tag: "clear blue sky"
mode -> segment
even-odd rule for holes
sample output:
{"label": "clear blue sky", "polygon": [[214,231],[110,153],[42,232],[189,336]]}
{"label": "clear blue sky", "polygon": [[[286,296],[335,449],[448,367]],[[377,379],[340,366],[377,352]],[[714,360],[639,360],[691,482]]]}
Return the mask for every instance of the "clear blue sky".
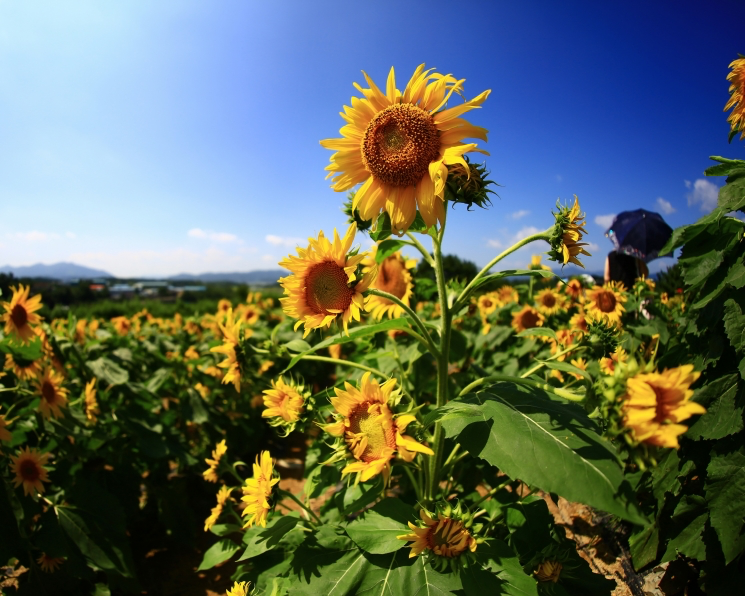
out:
{"label": "clear blue sky", "polygon": [[[722,178],[703,180],[709,154],[743,158],[743,141],[727,144],[726,113],[728,64],[745,50],[745,1],[701,2],[433,2],[177,1],[75,2],[0,0],[0,266],[71,261],[127,277],[276,268],[276,262],[309,236],[345,225],[340,210],[345,194],[331,191],[324,169],[331,154],[318,140],[338,136],[341,108],[356,92],[351,83],[362,82],[362,68],[383,86],[389,67],[395,66],[400,89],[420,62],[464,79],[468,98],[490,87],[493,92],[481,110],[469,112],[468,120],[489,130],[487,166],[502,187],[488,212],[469,213],[459,206],[449,214],[446,250],[483,265],[510,240],[552,223],[551,210],[558,198],[568,202],[576,192],[587,215],[593,256],[585,261],[589,270],[599,270],[611,245],[603,235],[608,215],[640,207],[661,212],[673,227],[694,221],[710,208]],[[506,264],[525,265],[530,249]]]}

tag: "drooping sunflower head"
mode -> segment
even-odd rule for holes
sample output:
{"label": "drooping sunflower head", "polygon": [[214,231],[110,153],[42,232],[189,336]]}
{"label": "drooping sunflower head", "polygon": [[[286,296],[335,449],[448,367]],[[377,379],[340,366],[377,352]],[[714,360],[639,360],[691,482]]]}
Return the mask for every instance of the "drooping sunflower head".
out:
{"label": "drooping sunflower head", "polygon": [[396,417],[390,408],[398,399],[400,392],[395,389],[396,379],[390,379],[381,385],[368,372],[363,375],[358,388],[347,382],[344,389],[335,388],[336,396],[330,399],[335,411],[335,422],[321,426],[325,431],[338,438],[335,455],[328,461],[353,460],[343,468],[342,475],[357,473],[356,482],[366,481],[383,472],[387,484],[391,469],[391,460],[397,455],[406,461],[412,461],[418,451],[433,456],[433,451],[404,434],[406,428],[416,417],[407,413]]}
{"label": "drooping sunflower head", "polygon": [[280,479],[275,473],[273,463],[269,451],[263,451],[256,457],[256,461],[253,465],[253,478],[247,479],[243,489],[244,495],[241,500],[247,504],[242,513],[243,517],[248,517],[243,529],[257,524],[266,527],[267,517],[272,505],[271,498],[274,485],[278,483]]}
{"label": "drooping sunflower head", "polygon": [[728,119],[731,129],[729,141],[739,132],[741,132],[740,140],[745,139],[745,56],[741,56],[740,58],[733,61],[729,66],[731,70],[726,79],[730,82],[729,92],[730,97],[723,110],[726,111],[732,108],[732,111]]}
{"label": "drooping sunflower head", "polygon": [[689,388],[701,374],[693,371],[693,365],[685,365],[657,373],[639,373],[627,380],[626,391],[622,398],[623,425],[630,430],[631,439],[635,442],[664,447],[679,449],[678,436],[687,431],[687,427],[679,423],[694,415],[706,413],[705,408],[690,399],[694,392]]}
{"label": "drooping sunflower head", "polygon": [[592,256],[583,248],[589,244],[582,242],[583,235],[587,233],[584,227],[585,214],[580,211],[578,197],[574,195],[575,200],[572,207],[563,206],[557,201],[558,212],[554,214],[556,222],[550,241],[551,249],[548,253],[550,259],[565,265],[570,262],[584,268],[584,266],[579,260],[579,255]]}
{"label": "drooping sunflower head", "polygon": [[531,328],[542,326],[546,318],[542,314],[532,307],[526,304],[521,310],[513,313],[512,326],[515,330],[518,333]]}
{"label": "drooping sunflower head", "polygon": [[347,123],[340,131],[342,138],[322,140],[320,145],[335,151],[327,168],[335,191],[346,191],[358,184],[364,183],[354,196],[352,210],[359,210],[362,220],[371,220],[383,210],[389,214],[393,231],[402,235],[415,220],[417,207],[428,227],[443,219],[445,188],[448,177],[448,166],[459,164],[470,172],[469,164],[462,158],[466,152],[481,151],[475,143],[463,143],[468,138],[487,140],[485,129],[471,125],[459,116],[483,104],[491,91],[486,91],[471,100],[450,108],[445,107],[453,93],[462,94],[464,80],[426,70],[422,64],[416,70],[402,93],[396,87],[394,69],[390,71],[383,93],[363,70],[369,89],[354,84],[364,97],[353,97],[350,106],[345,106],[342,116]]}
{"label": "drooping sunflower head", "polygon": [[5,322],[4,333],[14,338],[23,344],[29,343],[35,339],[34,327],[40,323],[41,317],[35,312],[42,308],[41,295],[36,295],[29,298],[30,287],[21,285],[17,288],[12,286],[13,293],[10,302],[1,302],[2,307],[5,311],[0,317],[0,321]]}
{"label": "drooping sunflower head", "polygon": [[33,379],[38,376],[42,369],[41,359],[39,360],[25,360],[18,357],[15,357],[11,354],[6,354],[5,361],[5,370],[11,370],[18,380],[23,380],[28,381]]}
{"label": "drooping sunflower head", "polygon": [[208,469],[203,472],[204,479],[210,482],[214,483],[218,482],[218,470],[221,458],[224,456],[227,451],[226,441],[222,440],[217,444],[215,449],[212,452],[212,458],[206,458],[205,461],[208,465]]}
{"label": "drooping sunflower head", "polygon": [[63,387],[64,377],[52,368],[47,367],[41,377],[37,378],[37,390],[41,397],[39,405],[39,410],[46,419],[51,417],[58,418],[62,416],[61,408],[67,407],[67,400],[68,390]]}
{"label": "drooping sunflower head", "polygon": [[565,310],[566,306],[565,301],[563,296],[551,288],[548,288],[541,291],[536,295],[535,302],[538,311],[547,316],[554,315]]}
{"label": "drooping sunflower head", "polygon": [[[362,274],[371,273],[375,274],[377,268],[377,274],[369,288],[384,291],[400,299],[405,305],[409,306],[414,286],[410,270],[416,266],[416,259],[405,259],[400,252],[396,252],[386,257],[377,265],[376,260],[378,245],[374,245],[371,250],[362,262]],[[389,318],[397,318],[402,316],[405,310],[387,298],[372,295],[367,299],[366,310],[377,320],[381,320],[386,313]]]}
{"label": "drooping sunflower head", "polygon": [[596,286],[587,292],[587,301],[586,305],[588,317],[592,320],[597,321],[603,321],[613,325],[620,326],[622,316],[625,311],[623,304],[627,299],[623,290],[623,286],[616,285],[611,282],[602,286]]}
{"label": "drooping sunflower head", "polygon": [[96,387],[97,379],[94,377],[90,382],[86,384],[84,394],[84,403],[86,417],[90,423],[95,423],[100,412],[97,400],[97,392]]}
{"label": "drooping sunflower head", "polygon": [[54,573],[65,560],[64,558],[58,557],[52,557],[43,552],[36,562],[44,573]]}
{"label": "drooping sunflower head", "polygon": [[44,492],[44,487],[42,482],[49,482],[47,469],[44,467],[50,457],[49,453],[42,454],[35,448],[30,448],[26,447],[18,451],[15,456],[10,455],[11,463],[11,469],[15,475],[14,484],[16,488],[23,485],[24,495],[33,495],[35,491],[40,494]]}
{"label": "drooping sunflower head", "polygon": [[306,411],[313,409],[310,400],[311,393],[305,389],[303,384],[291,381],[287,382],[281,377],[276,381],[271,381],[271,389],[263,390],[263,401],[265,408],[262,413],[262,417],[267,418],[270,425],[283,428],[286,435],[293,431],[298,423],[305,417]]}
{"label": "drooping sunflower head", "polygon": [[341,319],[344,331],[348,333],[349,320],[360,320],[360,312],[365,306],[364,293],[375,279],[375,271],[364,272],[358,280],[357,268],[368,254],[350,254],[357,226],[351,224],[342,240],[335,229],[333,244],[320,232],[317,240],[310,237],[308,249],[296,248],[298,256],[289,255],[278,264],[291,271],[292,275],[279,279],[286,297],[280,299],[285,314],[297,320],[295,328],[304,326],[304,338],[315,328],[329,327],[337,318]]}

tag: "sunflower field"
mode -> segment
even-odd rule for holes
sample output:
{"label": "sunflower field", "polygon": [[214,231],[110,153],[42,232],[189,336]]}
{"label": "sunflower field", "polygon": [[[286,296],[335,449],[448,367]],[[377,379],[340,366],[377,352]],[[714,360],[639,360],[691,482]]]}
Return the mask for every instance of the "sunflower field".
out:
{"label": "sunflower field", "polygon": [[[333,153],[328,170],[335,190],[348,193],[349,228],[319,235],[279,263],[289,273],[279,281],[283,294],[250,292],[240,304],[222,299],[213,314],[157,317],[146,311],[110,319],[42,319],[43,296],[20,284],[1,297],[0,456],[0,592],[11,594],[131,594],[326,595],[506,594],[511,596],[641,594],[645,575],[656,569],[667,594],[735,594],[745,579],[745,243],[745,222],[731,214],[745,211],[745,161],[717,158],[707,174],[728,177],[715,210],[695,223],[675,230],[663,253],[682,248],[677,277],[639,278],[632,287],[557,274],[542,260],[579,265],[588,245],[579,198],[555,206],[554,225],[507,248],[470,279],[446,276],[442,248],[448,217],[471,217],[461,206],[487,208],[492,190],[486,169],[463,156],[484,150],[466,138],[486,141],[488,132],[461,117],[487,100],[489,90],[461,103],[463,81],[419,67],[401,92],[392,71],[383,90],[369,78],[343,114],[342,137],[321,141]],[[499,261],[530,243],[537,254],[524,269],[498,270]],[[362,234],[373,240],[372,250],[360,250]]]}

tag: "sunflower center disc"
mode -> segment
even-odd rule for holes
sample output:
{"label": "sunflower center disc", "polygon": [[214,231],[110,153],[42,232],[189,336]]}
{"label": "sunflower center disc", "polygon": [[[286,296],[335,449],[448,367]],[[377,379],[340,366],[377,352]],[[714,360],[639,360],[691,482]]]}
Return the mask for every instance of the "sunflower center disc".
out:
{"label": "sunflower center disc", "polygon": [[[407,286],[407,282],[404,276],[405,268],[398,258],[393,256],[385,259],[381,264],[379,268],[376,283],[377,288],[393,295],[400,299],[406,294]],[[391,302],[386,299],[386,303]]]}
{"label": "sunflower center disc", "polygon": [[537,315],[530,311],[523,313],[521,320],[522,326],[526,329],[532,328],[536,327],[539,320]]}
{"label": "sunflower center disc", "polygon": [[367,438],[367,446],[359,459],[364,462],[370,462],[381,458],[387,446],[395,450],[395,435],[392,427],[384,428],[385,416],[381,417],[381,409],[379,405],[369,408],[369,404],[363,404],[350,415],[349,430],[356,434],[364,434]]}
{"label": "sunflower center disc", "polygon": [[21,328],[25,326],[28,320],[28,315],[26,309],[20,304],[16,304],[11,311],[10,316],[16,328]]}
{"label": "sunflower center disc", "polygon": [[42,396],[47,402],[51,404],[55,403],[56,399],[56,392],[54,386],[48,382],[44,382],[42,386]]}
{"label": "sunflower center disc", "polygon": [[616,304],[616,299],[612,292],[603,292],[598,295],[597,302],[598,306],[601,311],[605,313],[609,313],[614,312]]}
{"label": "sunflower center disc", "polygon": [[552,294],[547,294],[543,296],[542,301],[544,306],[548,308],[550,308],[554,307],[556,303],[556,299],[554,295]]}
{"label": "sunflower center disc", "polygon": [[39,477],[39,471],[38,467],[34,461],[30,460],[25,460],[20,464],[19,471],[20,476],[25,480],[32,482],[36,481]]}
{"label": "sunflower center disc", "polygon": [[371,120],[365,132],[361,147],[362,158],[366,167],[375,178],[386,184],[397,187],[415,186],[428,171],[430,163],[439,158],[440,144],[439,132],[430,114],[415,105],[404,103],[390,106],[379,113]]}
{"label": "sunflower center disc", "polygon": [[315,265],[307,272],[305,283],[305,294],[306,304],[314,313],[326,315],[333,314],[337,311],[346,311],[350,304],[354,293],[348,286],[348,278],[346,272],[334,262],[326,261]]}

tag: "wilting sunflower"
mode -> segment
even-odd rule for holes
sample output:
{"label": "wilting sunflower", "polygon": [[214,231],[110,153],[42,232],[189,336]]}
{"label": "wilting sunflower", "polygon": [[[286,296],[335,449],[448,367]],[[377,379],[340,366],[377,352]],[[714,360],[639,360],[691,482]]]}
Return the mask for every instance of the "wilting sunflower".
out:
{"label": "wilting sunflower", "polygon": [[[369,287],[383,291],[395,296],[408,306],[413,292],[413,285],[412,277],[409,271],[416,266],[416,259],[405,259],[400,252],[396,252],[383,260],[377,267],[377,275]],[[377,296],[370,296],[367,300],[365,309],[377,320],[381,320],[386,313],[389,319],[401,317],[404,312],[402,308],[393,302],[385,298]],[[363,267],[362,272],[375,274],[377,245],[375,245],[362,262]]]}
{"label": "wilting sunflower", "polygon": [[287,383],[281,377],[276,381],[271,382],[272,388],[263,391],[263,401],[265,408],[261,416],[269,419],[270,426],[283,426],[288,433],[292,431],[304,412],[306,401],[309,396],[303,385],[295,383]]}
{"label": "wilting sunflower", "polygon": [[241,515],[248,518],[243,529],[251,527],[255,524],[266,527],[267,516],[271,508],[270,499],[274,485],[279,482],[279,477],[274,477],[274,467],[269,451],[262,451],[260,455],[256,457],[256,461],[253,465],[253,478],[247,479],[243,491],[244,495],[241,500],[247,504]]}
{"label": "wilting sunflower", "polygon": [[402,93],[397,89],[393,67],[388,77],[384,94],[363,70],[369,89],[354,84],[365,98],[351,98],[351,107],[345,106],[342,116],[347,123],[340,131],[343,138],[321,140],[322,147],[336,151],[326,169],[336,191],[346,191],[360,183],[364,183],[354,196],[352,208],[358,209],[362,220],[370,220],[383,210],[389,214],[393,231],[401,235],[413,222],[418,208],[428,227],[444,218],[444,194],[449,165],[459,164],[471,172],[462,155],[473,151],[484,153],[475,143],[462,143],[467,138],[487,140],[487,131],[459,117],[463,114],[480,106],[490,94],[489,89],[471,100],[450,108],[445,108],[453,93],[462,94],[464,81],[424,69],[423,63],[416,70]]}
{"label": "wilting sunflower", "polygon": [[409,558],[415,557],[425,551],[430,551],[437,556],[452,559],[459,557],[466,551],[475,552],[478,543],[460,520],[445,516],[442,512],[433,515],[423,508],[420,513],[423,527],[408,521],[409,527],[413,532],[396,538],[413,542]]}
{"label": "wilting sunflower", "polygon": [[42,482],[49,482],[48,477],[48,473],[44,466],[50,457],[49,453],[40,453],[37,449],[25,447],[19,451],[16,456],[10,456],[11,462],[11,468],[15,475],[14,484],[16,488],[23,484],[24,495],[34,495],[34,490],[38,493],[44,493],[44,487]]}
{"label": "wilting sunflower", "polygon": [[61,409],[67,406],[67,400],[68,390],[62,386],[65,378],[60,374],[51,368],[47,367],[41,377],[36,380],[37,390],[41,397],[39,405],[39,410],[46,419],[52,416],[59,419],[62,415]]}
{"label": "wilting sunflower", "polygon": [[356,269],[367,255],[363,253],[353,256],[349,254],[356,232],[356,224],[351,224],[342,240],[335,229],[333,244],[320,232],[317,240],[310,238],[308,249],[297,248],[298,257],[291,255],[279,262],[279,265],[291,271],[292,275],[278,279],[287,297],[279,299],[286,315],[297,320],[295,329],[304,325],[304,338],[315,328],[330,327],[333,321],[340,317],[346,334],[350,319],[360,321],[360,312],[364,307],[365,301],[363,294],[374,280],[374,270],[364,274],[357,280]]}
{"label": "wilting sunflower", "polygon": [[684,365],[671,369],[667,369],[660,373],[642,373],[628,379],[626,392],[622,399],[623,425],[631,430],[631,436],[635,441],[663,447],[679,448],[678,436],[686,432],[688,427],[679,423],[697,414],[703,414],[707,411],[703,406],[690,400],[694,392],[689,388],[701,374],[693,371],[693,365]]}
{"label": "wilting sunflower", "polygon": [[227,451],[226,441],[222,439],[216,446],[215,450],[212,451],[212,459],[206,458],[205,461],[209,466],[209,468],[203,472],[204,479],[210,482],[216,483],[218,480],[217,470],[222,457]]}
{"label": "wilting sunflower", "polygon": [[5,363],[5,369],[12,371],[15,376],[20,380],[24,380],[28,381],[33,379],[38,376],[42,369],[41,364],[41,360],[30,360],[16,359],[10,354],[6,354]]}
{"label": "wilting sunflower", "polygon": [[36,560],[40,567],[43,572],[48,573],[54,573],[65,560],[64,558],[56,557],[52,557],[46,554],[47,553],[42,553],[40,557]]}
{"label": "wilting sunflower", "polygon": [[236,581],[231,589],[227,590],[226,596],[250,596],[250,582],[242,581],[240,582]]}
{"label": "wilting sunflower", "polygon": [[620,325],[622,316],[625,311],[623,304],[627,299],[624,293],[624,285],[611,282],[601,286],[596,286],[587,292],[586,299],[586,304],[587,314],[590,319],[596,321],[604,321],[612,325]]}
{"label": "wilting sunflower", "polygon": [[733,136],[739,131],[741,131],[740,140],[745,139],[745,58],[740,58],[733,61],[729,66],[731,70],[726,79],[731,83],[729,89],[730,97],[723,110],[726,111],[733,107],[732,112],[728,118]]}
{"label": "wilting sunflower", "polygon": [[417,452],[434,455],[432,450],[404,434],[407,425],[415,420],[415,416],[407,414],[395,417],[388,405],[398,397],[399,391],[395,390],[396,380],[390,379],[381,385],[367,371],[361,378],[358,389],[346,381],[344,389],[335,388],[336,397],[330,398],[336,412],[334,423],[322,425],[323,429],[333,436],[339,437],[341,442],[337,446],[337,454],[330,461],[351,457],[355,460],[343,468],[342,475],[357,473],[356,482],[365,481],[383,472],[387,484],[391,469],[391,461],[397,453],[404,461],[412,461]]}
{"label": "wilting sunflower", "polygon": [[96,387],[97,379],[94,377],[85,387],[84,398],[84,402],[86,418],[91,422],[95,423],[100,412],[98,405]]}
{"label": "wilting sunflower", "polygon": [[520,311],[513,313],[513,319],[511,324],[517,333],[519,333],[527,329],[542,326],[545,320],[545,317],[535,309],[528,305],[525,305]]}
{"label": "wilting sunflower", "polygon": [[541,291],[536,295],[535,302],[538,311],[547,316],[553,315],[565,310],[565,301],[562,295],[555,291],[549,288],[548,288]]}
{"label": "wilting sunflower", "polygon": [[0,318],[5,324],[4,333],[17,339],[25,345],[35,339],[34,326],[40,323],[41,317],[35,313],[42,308],[41,295],[36,295],[29,298],[30,287],[21,285],[17,288],[12,286],[13,294],[10,302],[2,302],[5,312]]}

